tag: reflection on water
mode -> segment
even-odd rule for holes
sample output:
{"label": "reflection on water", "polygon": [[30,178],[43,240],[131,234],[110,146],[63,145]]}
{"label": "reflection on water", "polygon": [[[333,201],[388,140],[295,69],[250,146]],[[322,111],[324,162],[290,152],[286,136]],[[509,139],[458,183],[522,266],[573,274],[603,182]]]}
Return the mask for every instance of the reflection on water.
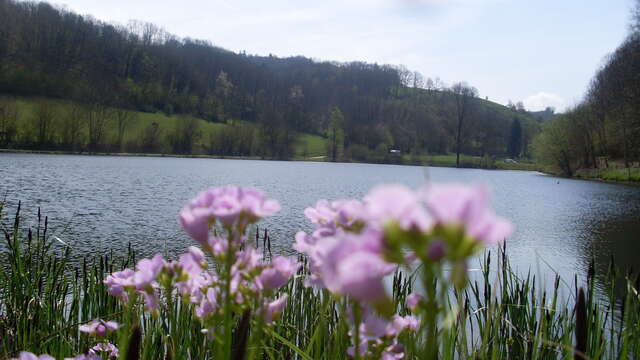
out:
{"label": "reflection on water", "polygon": [[484,183],[493,190],[495,212],[512,220],[517,228],[507,247],[511,262],[522,273],[529,271],[552,283],[555,271],[570,282],[576,272],[581,279],[585,277],[590,259],[593,255],[599,268],[606,268],[612,254],[625,269],[640,266],[638,257],[640,226],[640,188],[550,177],[534,172],[508,171],[492,171],[473,169],[427,168],[411,166],[234,160],[127,157],[95,157],[60,155],[0,154],[0,192],[7,193],[10,213],[20,199],[28,221],[34,222],[36,209],[40,205],[44,214],[49,216],[53,234],[71,244],[79,256],[111,250],[123,251],[129,242],[145,255],[165,251],[170,255],[180,253],[193,242],[183,234],[176,220],[180,207],[199,191],[208,187],[230,184],[259,187],[283,204],[281,213],[265,222],[272,235],[274,253],[292,253],[291,245],[295,232],[311,228],[301,212],[320,198],[335,199],[361,197],[374,185],[384,183],[401,183],[414,187],[422,185],[427,181],[446,182]]}

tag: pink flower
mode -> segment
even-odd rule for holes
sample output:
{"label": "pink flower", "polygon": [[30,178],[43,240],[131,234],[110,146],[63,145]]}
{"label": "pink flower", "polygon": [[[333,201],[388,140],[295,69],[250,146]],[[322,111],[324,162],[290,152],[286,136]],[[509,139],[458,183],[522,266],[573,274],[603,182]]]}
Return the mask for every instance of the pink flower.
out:
{"label": "pink flower", "polygon": [[190,302],[194,304],[199,303],[203,296],[201,289],[206,288],[212,285],[217,279],[213,273],[207,272],[203,272],[195,276],[192,276],[186,281],[177,282],[175,285],[178,290],[183,296],[187,296]]}
{"label": "pink flower", "polygon": [[218,307],[217,295],[217,291],[213,288],[208,288],[206,294],[202,299],[199,305],[195,309],[196,314],[199,318],[203,319],[217,311]]}
{"label": "pink flower", "polygon": [[179,222],[188,235],[201,244],[205,244],[208,238],[209,230],[209,223],[211,214],[210,209],[198,207],[185,207],[180,213],[179,218]]}
{"label": "pink flower", "polygon": [[317,227],[312,236],[320,238],[334,235],[340,228],[347,229],[357,223],[366,221],[367,216],[365,207],[361,201],[355,200],[342,200],[331,202],[331,203],[326,200],[319,200],[314,207],[305,208],[304,215]]}
{"label": "pink flower", "polygon": [[495,215],[489,207],[488,190],[482,186],[450,185],[430,185],[423,190],[423,197],[429,210],[437,222],[444,225],[451,224],[463,226],[467,234],[478,241],[489,245],[503,240],[512,233],[512,225],[507,221]]}
{"label": "pink flower", "polygon": [[389,336],[394,337],[405,331],[416,331],[419,326],[419,321],[413,316],[408,316],[402,317],[395,314],[391,321],[388,325],[386,331],[386,335]]}
{"label": "pink flower", "polygon": [[374,188],[365,196],[364,200],[367,212],[369,217],[384,226],[391,221],[397,222],[403,229],[407,230],[416,229],[425,232],[429,231],[434,222],[421,203],[419,198],[415,192],[403,185],[381,185]]}
{"label": "pink flower", "polygon": [[121,271],[113,273],[107,276],[104,282],[107,285],[108,289],[107,288],[108,293],[119,298],[126,303],[128,302],[128,295],[126,289],[134,287],[133,279],[135,272],[130,269],[126,269]]}
{"label": "pink flower", "polygon": [[410,310],[415,311],[420,303],[420,302],[424,301],[422,296],[418,294],[412,293],[406,297],[406,305]]}
{"label": "pink flower", "polygon": [[204,254],[199,248],[190,246],[187,253],[183,254],[179,257],[179,265],[182,270],[191,276],[195,276],[201,273],[207,264],[205,259]]}
{"label": "pink flower", "polygon": [[316,240],[303,231],[298,231],[295,236],[295,242],[293,247],[296,251],[310,255],[314,248]]}
{"label": "pink flower", "polygon": [[138,262],[136,266],[136,271],[133,277],[133,282],[137,289],[142,290],[150,286],[152,282],[156,281],[157,277],[167,264],[161,255],[157,254],[151,259],[143,259]]}
{"label": "pink flower", "polygon": [[435,239],[435,240],[431,242],[428,246],[427,253],[428,258],[433,261],[438,261],[442,259],[446,254],[446,247],[444,242],[440,239]]}
{"label": "pink flower", "polygon": [[207,242],[210,224],[219,221],[225,226],[240,225],[245,225],[256,222],[260,218],[273,215],[280,210],[280,205],[276,200],[266,199],[262,192],[253,188],[243,188],[235,186],[228,186],[209,189],[201,193],[182,209],[179,218],[180,223],[188,234],[202,245]]}
{"label": "pink flower", "polygon": [[102,337],[106,336],[115,331],[121,327],[121,325],[114,321],[104,321],[99,319],[90,322],[84,325],[79,325],[79,331],[93,335],[98,337]]}
{"label": "pink flower", "polygon": [[[418,320],[411,316],[403,317],[396,315],[389,321],[383,318],[374,312],[368,306],[362,307],[362,322],[358,325],[360,334],[359,352],[363,357],[368,358],[374,353],[381,352],[382,359],[400,359],[404,358],[404,347],[397,342],[400,334],[406,331],[416,331],[419,325]],[[350,346],[347,351],[348,355],[352,357],[355,355],[355,346]],[[353,340],[354,331],[350,331],[349,334]],[[352,318],[349,319],[353,322]]]}
{"label": "pink flower", "polygon": [[271,323],[280,316],[283,311],[287,301],[289,295],[285,294],[279,298],[265,305],[262,312],[264,320],[267,324]]}
{"label": "pink flower", "polygon": [[109,357],[113,358],[117,358],[119,355],[119,351],[118,347],[113,344],[109,343],[100,343],[90,348],[89,352],[93,354],[102,353],[106,353]]}
{"label": "pink flower", "polygon": [[271,290],[277,289],[286,284],[291,277],[297,272],[301,265],[300,264],[285,257],[279,256],[273,259],[271,266],[263,270],[261,274],[258,278],[258,282],[266,289]]}
{"label": "pink flower", "polygon": [[207,240],[206,244],[211,254],[215,257],[219,257],[224,255],[227,253],[228,245],[228,240],[224,238],[220,237],[212,237]]}
{"label": "pink flower", "polygon": [[273,215],[280,211],[281,207],[278,201],[271,199],[266,199],[264,193],[254,188],[241,188],[242,194],[240,198],[241,206],[244,212],[254,218],[251,222],[254,222],[261,218]]}
{"label": "pink flower", "polygon": [[333,205],[337,212],[336,221],[339,225],[345,228],[351,227],[353,225],[358,222],[363,222],[367,220],[367,214],[366,209],[364,203],[358,200],[352,200],[343,200],[334,202]]}
{"label": "pink flower", "polygon": [[48,355],[42,355],[38,356],[32,353],[28,352],[20,352],[19,357],[13,360],[55,360],[54,358]]}
{"label": "pink flower", "polygon": [[326,200],[319,200],[314,207],[309,207],[304,210],[304,214],[312,223],[317,225],[322,226],[333,223],[337,214],[336,210],[332,208],[331,204]]}
{"label": "pink flower", "polygon": [[381,360],[396,360],[403,359],[405,354],[404,353],[405,349],[403,345],[398,343],[397,344],[397,339],[394,339],[394,342],[383,351],[381,355]]}
{"label": "pink flower", "polygon": [[323,286],[334,294],[347,295],[362,301],[373,302],[384,299],[386,295],[383,283],[383,278],[395,270],[395,266],[385,262],[378,251],[381,235],[377,232],[366,232],[361,234],[346,234],[336,239],[328,239],[318,242],[311,258],[314,263],[315,274],[321,281]]}
{"label": "pink flower", "polygon": [[108,275],[104,282],[108,287],[108,292],[112,295],[118,297],[126,303],[129,301],[128,292],[134,290],[141,294],[145,297],[146,303],[148,309],[156,309],[158,300],[155,291],[157,284],[156,280],[160,273],[166,268],[170,268],[174,265],[168,265],[159,253],[151,259],[141,259],[136,266],[136,271],[128,269]]}
{"label": "pink flower", "polygon": [[79,354],[72,358],[65,358],[65,360],[102,360],[102,357],[99,355],[89,352],[91,353],[85,354]]}

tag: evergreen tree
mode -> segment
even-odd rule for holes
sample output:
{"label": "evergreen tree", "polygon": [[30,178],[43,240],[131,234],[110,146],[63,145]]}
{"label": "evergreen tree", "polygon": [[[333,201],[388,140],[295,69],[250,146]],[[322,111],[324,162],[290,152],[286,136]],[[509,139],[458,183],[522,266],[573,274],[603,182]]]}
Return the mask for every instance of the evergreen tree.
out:
{"label": "evergreen tree", "polygon": [[343,129],[344,117],[341,111],[338,107],[334,107],[330,113],[329,125],[328,134],[328,144],[327,142],[329,148],[327,152],[331,161],[334,162],[341,160],[344,152],[344,131]]}
{"label": "evergreen tree", "polygon": [[520,157],[522,149],[522,128],[519,119],[516,118],[512,120],[510,134],[508,145],[507,152],[510,157],[516,158]]}

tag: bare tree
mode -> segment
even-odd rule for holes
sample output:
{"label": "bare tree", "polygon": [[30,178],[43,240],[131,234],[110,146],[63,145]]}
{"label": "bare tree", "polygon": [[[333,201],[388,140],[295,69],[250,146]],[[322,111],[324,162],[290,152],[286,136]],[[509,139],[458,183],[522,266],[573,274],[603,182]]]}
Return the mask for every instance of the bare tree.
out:
{"label": "bare tree", "polygon": [[0,146],[7,146],[11,145],[17,133],[17,125],[19,114],[18,107],[15,101],[7,98],[0,98]]}
{"label": "bare tree", "polygon": [[416,71],[413,74],[413,79],[412,77],[413,82],[412,86],[414,87],[412,88],[424,88],[425,84],[423,83],[425,83],[423,75],[420,72]]}
{"label": "bare tree", "polygon": [[61,122],[60,127],[63,145],[73,151],[77,151],[81,144],[82,128],[83,130],[84,121],[87,115],[87,109],[82,105],[76,105],[78,104],[72,106],[69,112]]}
{"label": "bare tree", "polygon": [[157,122],[153,122],[145,128],[141,136],[141,141],[140,139],[141,147],[141,151],[149,153],[157,153],[160,149],[160,141],[161,130]]}
{"label": "bare tree", "polygon": [[90,153],[98,151],[103,144],[104,137],[107,126],[110,119],[112,110],[106,106],[101,104],[94,104],[89,106],[89,110],[87,112],[86,120],[88,127],[89,142],[88,144]]}
{"label": "bare tree", "polygon": [[34,127],[36,134],[36,141],[39,147],[44,147],[50,144],[52,140],[53,124],[56,117],[56,110],[55,105],[47,101],[43,101],[37,106],[33,120],[34,122]]}
{"label": "bare tree", "polygon": [[229,80],[226,72],[221,71],[218,76],[216,80],[215,87],[215,91],[218,98],[222,100],[219,106],[217,115],[220,121],[224,121],[226,119],[225,112],[226,114],[227,101],[230,95],[233,88],[233,83]]}
{"label": "bare tree", "polygon": [[117,146],[117,150],[121,152],[124,150],[123,145],[124,136],[127,127],[134,117],[134,113],[131,112],[125,109],[117,108],[119,109],[114,110],[114,114],[116,122],[117,128],[117,140],[116,138]]}
{"label": "bare tree", "polygon": [[169,135],[169,141],[172,146],[173,153],[184,154],[192,154],[194,144],[200,137],[200,120],[190,116],[183,116],[178,117],[173,133]]}
{"label": "bare tree", "polygon": [[477,97],[477,89],[468,85],[462,81],[458,83],[454,84],[450,90],[454,97],[457,124],[456,129],[456,167],[460,167],[460,155],[464,133],[465,120],[469,117],[474,98]]}

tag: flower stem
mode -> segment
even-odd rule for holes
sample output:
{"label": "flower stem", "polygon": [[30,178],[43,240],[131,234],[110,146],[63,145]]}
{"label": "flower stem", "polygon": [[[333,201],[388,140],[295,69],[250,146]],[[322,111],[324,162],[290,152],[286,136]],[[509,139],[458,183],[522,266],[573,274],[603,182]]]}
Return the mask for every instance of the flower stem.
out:
{"label": "flower stem", "polygon": [[358,303],[354,301],[353,306],[353,312],[354,318],[355,330],[354,348],[355,360],[361,360],[360,347],[360,326],[362,314],[361,313],[361,309]]}
{"label": "flower stem", "polygon": [[437,359],[438,353],[438,348],[437,319],[438,315],[437,292],[437,287],[435,273],[435,269],[431,266],[425,264],[423,275],[424,286],[426,294],[425,315],[426,345],[425,352],[426,358],[424,359],[433,360]]}
{"label": "flower stem", "polygon": [[232,340],[231,295],[231,281],[233,261],[233,232],[229,230],[226,259],[224,272],[225,278],[225,289],[224,308],[223,337],[224,355],[225,353],[224,359],[230,359],[231,355]]}

